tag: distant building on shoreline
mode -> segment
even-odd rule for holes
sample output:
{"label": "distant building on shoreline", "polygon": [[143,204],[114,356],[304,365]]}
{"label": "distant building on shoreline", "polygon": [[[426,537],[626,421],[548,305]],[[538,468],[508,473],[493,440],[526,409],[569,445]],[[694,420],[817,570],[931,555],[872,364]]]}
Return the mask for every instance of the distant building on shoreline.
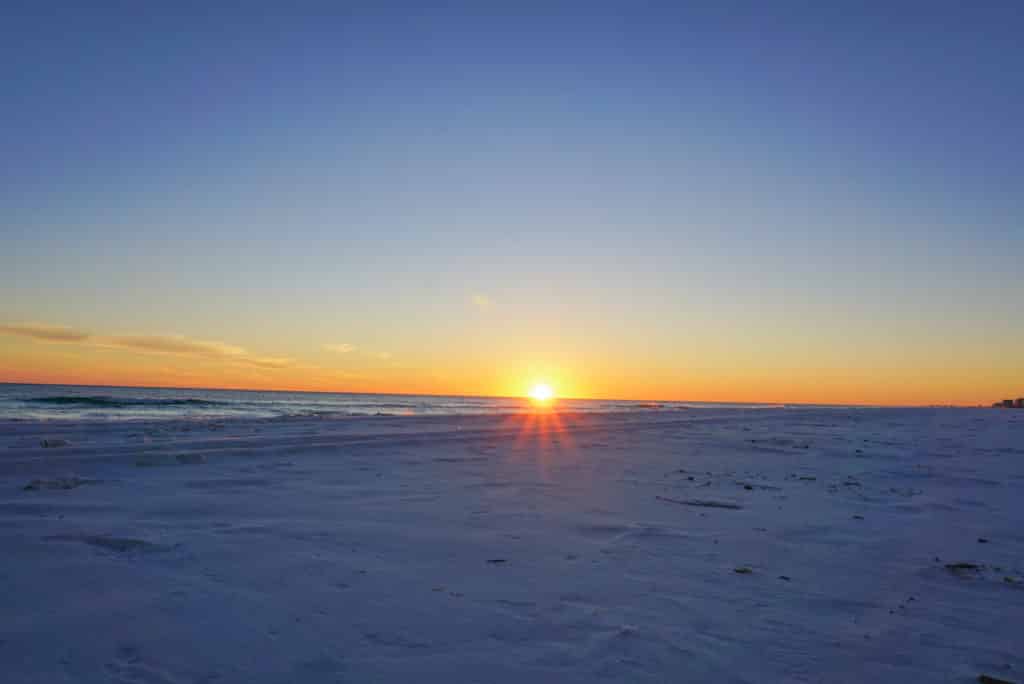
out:
{"label": "distant building on shoreline", "polygon": [[992,407],[1001,408],[1011,408],[1024,409],[1024,398],[1019,398],[1015,399],[1006,399],[994,403]]}

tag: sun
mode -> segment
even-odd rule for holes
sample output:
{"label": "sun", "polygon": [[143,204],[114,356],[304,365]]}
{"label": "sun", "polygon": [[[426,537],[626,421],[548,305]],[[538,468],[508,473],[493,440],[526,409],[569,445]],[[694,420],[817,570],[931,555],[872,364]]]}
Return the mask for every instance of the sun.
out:
{"label": "sun", "polygon": [[546,403],[551,401],[554,397],[554,392],[552,387],[546,383],[537,383],[532,386],[528,394],[532,400],[538,403]]}

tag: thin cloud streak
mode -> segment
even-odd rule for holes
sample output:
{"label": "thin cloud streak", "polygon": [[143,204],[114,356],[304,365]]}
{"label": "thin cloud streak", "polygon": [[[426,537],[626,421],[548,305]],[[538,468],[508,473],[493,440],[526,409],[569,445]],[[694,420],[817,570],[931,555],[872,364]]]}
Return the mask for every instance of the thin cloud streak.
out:
{"label": "thin cloud streak", "polygon": [[52,325],[37,323],[0,325],[0,334],[27,337],[39,340],[55,342],[73,343],[85,341],[90,337],[89,333],[72,329],[66,326]]}
{"label": "thin cloud streak", "polygon": [[145,336],[125,336],[98,338],[109,345],[155,352],[178,354],[188,354],[213,357],[238,357],[246,355],[246,349],[220,342],[210,341],[192,340],[180,335],[164,336],[149,335]]}
{"label": "thin cloud streak", "polygon": [[477,293],[472,295],[470,299],[472,303],[480,312],[489,312],[493,306],[493,301],[486,295]]}
{"label": "thin cloud streak", "polygon": [[238,359],[239,363],[269,369],[275,369],[288,368],[294,366],[296,362],[295,359],[288,357],[242,357]]}
{"label": "thin cloud streak", "polygon": [[[339,354],[350,354],[354,352],[358,349],[355,345],[347,343],[338,343],[336,344],[323,344],[321,349]],[[375,351],[365,350],[360,353],[362,357],[375,359],[383,361],[389,360],[393,358],[393,353],[386,351]]]}
{"label": "thin cloud streak", "polygon": [[290,357],[252,356],[245,348],[219,341],[196,340],[180,335],[94,335],[63,326],[34,323],[0,325],[0,334],[14,335],[43,341],[81,344],[101,348],[118,348],[141,352],[195,357],[226,361],[234,365],[243,365],[268,369],[279,369],[293,366],[297,362]]}

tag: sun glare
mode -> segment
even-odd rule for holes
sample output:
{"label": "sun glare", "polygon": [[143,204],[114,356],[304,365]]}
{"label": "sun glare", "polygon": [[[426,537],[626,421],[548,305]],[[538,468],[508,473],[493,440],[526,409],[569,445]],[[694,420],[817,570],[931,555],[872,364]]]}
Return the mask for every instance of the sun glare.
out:
{"label": "sun glare", "polygon": [[533,385],[529,392],[529,397],[534,401],[538,403],[546,403],[550,401],[554,398],[554,392],[551,386],[545,383],[540,383]]}

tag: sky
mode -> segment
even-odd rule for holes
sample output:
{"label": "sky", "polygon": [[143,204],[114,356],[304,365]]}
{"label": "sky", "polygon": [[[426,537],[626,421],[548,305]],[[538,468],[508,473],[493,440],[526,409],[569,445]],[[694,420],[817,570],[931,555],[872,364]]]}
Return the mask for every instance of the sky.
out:
{"label": "sky", "polygon": [[548,381],[561,396],[691,400],[895,404],[978,404],[1024,393],[1024,6],[1020,3],[591,2],[495,3],[4,3],[0,42],[0,381],[521,396],[533,382]]}

